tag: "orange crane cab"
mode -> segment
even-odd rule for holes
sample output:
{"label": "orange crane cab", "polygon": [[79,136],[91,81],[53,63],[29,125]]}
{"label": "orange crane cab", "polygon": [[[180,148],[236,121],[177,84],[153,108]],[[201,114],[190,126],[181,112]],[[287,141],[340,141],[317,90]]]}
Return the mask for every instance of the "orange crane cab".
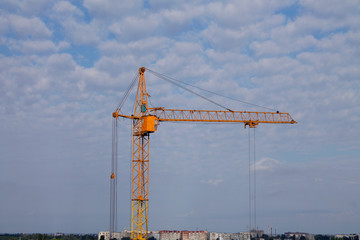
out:
{"label": "orange crane cab", "polygon": [[141,132],[144,133],[152,133],[156,131],[157,129],[158,123],[159,121],[157,117],[155,116],[150,115],[148,116],[144,116],[142,119],[142,127]]}

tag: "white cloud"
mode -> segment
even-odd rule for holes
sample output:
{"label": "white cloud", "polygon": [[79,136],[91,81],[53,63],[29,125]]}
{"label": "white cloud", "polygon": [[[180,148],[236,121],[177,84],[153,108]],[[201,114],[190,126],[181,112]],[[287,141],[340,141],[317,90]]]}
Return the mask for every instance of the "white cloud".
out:
{"label": "white cloud", "polygon": [[17,14],[22,15],[29,17],[34,17],[39,15],[42,14],[47,7],[53,3],[51,1],[43,0],[29,0],[25,1],[21,0],[2,0],[0,4],[0,9]]}
{"label": "white cloud", "polygon": [[107,34],[106,26],[96,20],[92,21],[86,21],[84,13],[76,6],[67,1],[60,1],[55,3],[51,10],[51,18],[57,21],[63,28],[65,32],[65,39],[72,42],[73,44],[82,45],[94,45],[98,44],[101,39]]}
{"label": "white cloud", "polygon": [[176,0],[172,1],[160,0],[153,0],[149,2],[151,8],[162,10],[163,9],[167,9],[180,8],[184,7],[184,5],[188,4],[188,1],[184,0]]}
{"label": "white cloud", "polygon": [[139,40],[143,38],[158,36],[170,36],[181,35],[187,31],[188,27],[194,26],[197,27],[195,23],[203,21],[201,20],[205,12],[204,8],[197,5],[190,7],[187,5],[173,9],[157,9],[153,11],[140,11],[135,14],[129,16],[125,15],[119,20],[115,21],[110,25],[109,30],[116,35],[118,39],[125,42],[130,41]]}
{"label": "white cloud", "polygon": [[280,15],[273,15],[271,16],[267,16],[257,22],[243,26],[233,27],[222,26],[222,25],[216,22],[212,22],[207,28],[202,31],[202,36],[213,45],[214,48],[226,49],[230,49],[234,48],[243,51],[247,46],[253,39],[265,40],[269,38],[270,33],[269,29],[275,28],[282,25],[285,20],[284,16]]}
{"label": "white cloud", "polygon": [[156,30],[160,24],[162,20],[157,16],[152,14],[144,17],[142,16],[132,16],[126,17],[123,21],[114,23],[115,24],[110,25],[109,30],[115,34],[121,39],[128,41],[131,39],[139,40],[141,38],[155,35]]}
{"label": "white cloud", "polygon": [[353,181],[355,180],[350,180],[346,183],[353,185],[360,185],[360,181],[355,181],[357,180]]}
{"label": "white cloud", "polygon": [[241,26],[250,25],[259,21],[261,21],[269,16],[273,15],[274,11],[283,7],[289,6],[293,1],[278,1],[278,0],[263,2],[265,1],[255,1],[247,0],[240,3],[237,1],[215,2],[210,3],[207,8],[209,15],[214,17],[213,21],[218,22],[220,26],[225,28],[229,27],[233,29],[239,29]]}
{"label": "white cloud", "polygon": [[320,183],[324,181],[324,179],[319,177],[318,177],[314,179],[315,182]]}
{"label": "white cloud", "polygon": [[168,38],[164,37],[151,37],[147,38],[141,39],[138,40],[124,43],[114,40],[108,41],[104,41],[99,44],[99,50],[106,56],[111,56],[115,57],[121,55],[128,54],[132,53],[138,55],[151,55],[160,52],[162,52],[168,48],[172,45],[174,41]]}
{"label": "white cloud", "polygon": [[141,9],[143,2],[140,0],[126,0],[122,1],[112,0],[85,0],[83,4],[89,11],[92,16],[96,18],[105,19],[105,20],[109,18],[112,19],[116,19],[121,18],[125,15],[134,15],[140,9]]}
{"label": "white cloud", "polygon": [[53,12],[52,17],[54,17],[60,20],[65,20],[65,19],[77,16],[83,16],[83,12],[81,12],[78,8],[67,1],[60,1],[55,3],[52,9]]}
{"label": "white cloud", "polygon": [[264,55],[265,56],[272,56],[281,55],[299,52],[299,51],[303,50],[307,50],[312,48],[316,46],[317,42],[317,41],[313,36],[309,35],[303,37],[294,39],[294,40],[290,38],[284,38],[280,40],[277,41],[269,40],[262,42],[254,41],[256,42],[251,43],[250,47],[255,53],[255,55],[260,56]]}
{"label": "white cloud", "polygon": [[9,22],[8,18],[3,16],[0,16],[0,34],[6,34],[4,33],[8,30]]}
{"label": "white cloud", "polygon": [[47,67],[49,70],[50,71],[54,71],[59,73],[64,72],[68,73],[76,69],[76,64],[73,59],[71,55],[63,53],[64,54],[55,54],[50,56],[47,61]]}
{"label": "white cloud", "polygon": [[[257,171],[268,171],[272,172],[276,170],[281,164],[279,160],[274,159],[270,158],[263,158],[256,162],[256,163],[255,167]],[[251,167],[254,168],[254,166]]]}
{"label": "white cloud", "polygon": [[201,180],[201,184],[202,183],[208,184],[216,187],[225,180],[221,179],[209,179],[207,180]]}
{"label": "white cloud", "polygon": [[16,15],[9,15],[8,18],[8,22],[11,29],[13,31],[17,34],[17,36],[25,38],[30,37],[35,39],[50,38],[52,35],[52,33],[47,27],[38,17],[26,18],[22,16]]}
{"label": "white cloud", "polygon": [[190,217],[195,215],[193,211],[189,211],[191,212],[188,212],[184,214],[178,215],[181,217]]}
{"label": "white cloud", "polygon": [[67,36],[72,43],[80,45],[95,45],[99,43],[102,38],[101,30],[102,26],[99,26],[97,22],[93,21],[90,23],[85,23],[79,22],[73,19],[69,19],[67,20],[66,20],[62,23],[65,30]]}
{"label": "white cloud", "polygon": [[356,0],[352,0],[346,1],[341,4],[340,4],[335,0],[329,0],[331,1],[324,0],[316,1],[306,0],[302,0],[298,2],[304,7],[306,11],[312,11],[316,14],[320,15],[322,17],[329,17],[344,18],[345,16],[352,15],[351,13],[358,13],[360,9],[360,8],[357,1]]}
{"label": "white cloud", "polygon": [[58,46],[58,51],[64,50],[69,48],[71,45],[69,42],[63,41],[61,41],[59,42],[57,48]]}
{"label": "white cloud", "polygon": [[55,44],[52,41],[48,40],[24,40],[22,41],[10,41],[9,45],[11,49],[18,51],[24,54],[36,54],[51,53],[56,52],[57,48]]}

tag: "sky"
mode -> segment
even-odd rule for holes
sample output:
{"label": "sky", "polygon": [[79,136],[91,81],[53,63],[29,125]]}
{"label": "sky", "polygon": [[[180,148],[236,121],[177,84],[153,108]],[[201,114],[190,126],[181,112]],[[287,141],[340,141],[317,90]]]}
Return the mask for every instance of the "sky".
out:
{"label": "sky", "polygon": [[[112,113],[141,66],[210,91],[291,114],[298,124],[290,125],[262,124],[255,130],[244,129],[243,124],[209,124],[161,123],[157,132],[150,136],[150,178],[149,229],[154,230],[202,230],[222,232],[247,231],[249,224],[249,133],[252,141],[255,135],[255,161],[250,155],[250,169],[256,168],[256,226],[266,232],[268,225],[279,233],[290,231],[331,234],[359,232],[360,210],[360,1],[356,0],[267,0],[188,1],[184,0],[72,0],[68,1],[28,0],[1,0],[0,6],[0,233],[34,232],[95,233],[109,229],[111,142]],[[131,121],[119,118],[118,230],[130,229],[130,200]],[[145,72],[148,93],[153,107],[220,110],[218,106],[211,104]],[[233,110],[272,111],[234,101],[206,92],[200,93]],[[131,114],[135,95],[133,90],[121,111]]]}

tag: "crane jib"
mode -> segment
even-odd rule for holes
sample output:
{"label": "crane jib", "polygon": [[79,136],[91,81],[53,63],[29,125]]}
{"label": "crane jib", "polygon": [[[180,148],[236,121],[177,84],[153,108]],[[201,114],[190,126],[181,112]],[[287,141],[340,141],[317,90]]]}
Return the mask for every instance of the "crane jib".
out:
{"label": "crane jib", "polygon": [[235,111],[220,111],[198,110],[186,110],[164,109],[149,109],[152,115],[154,115],[161,121],[182,121],[205,122],[233,122],[246,123],[250,122],[263,123],[287,123],[292,124],[297,123],[288,113],[272,112],[257,112]]}

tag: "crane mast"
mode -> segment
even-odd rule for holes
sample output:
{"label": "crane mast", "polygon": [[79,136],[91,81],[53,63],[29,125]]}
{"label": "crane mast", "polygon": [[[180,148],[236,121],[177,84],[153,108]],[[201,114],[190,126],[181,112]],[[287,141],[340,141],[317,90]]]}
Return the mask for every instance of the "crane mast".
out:
{"label": "crane mast", "polygon": [[140,240],[148,238],[148,203],[149,181],[149,133],[143,130],[144,128],[144,117],[149,115],[147,99],[148,96],[146,91],[145,78],[144,76],[145,68],[139,68],[139,81],[135,106],[133,116],[132,126],[133,132],[133,144],[132,169],[131,184],[132,182],[131,191],[131,239],[136,239]]}
{"label": "crane mast", "polygon": [[[146,89],[145,78],[144,74],[146,69],[143,67],[139,69],[139,76],[136,99],[133,115],[127,115],[121,114],[119,108],[113,113],[113,117],[116,121],[118,117],[128,118],[132,120],[132,129],[133,133],[132,140],[132,164],[131,187],[131,240],[143,240],[148,238],[148,212],[149,190],[149,147],[150,133],[155,132],[160,121],[206,122],[239,123],[243,123],[245,127],[255,128],[260,123],[292,124],[297,123],[290,115],[289,113],[271,112],[227,111],[201,110],[187,110],[156,108],[148,108],[148,95]],[[112,172],[111,178],[114,177]]]}

